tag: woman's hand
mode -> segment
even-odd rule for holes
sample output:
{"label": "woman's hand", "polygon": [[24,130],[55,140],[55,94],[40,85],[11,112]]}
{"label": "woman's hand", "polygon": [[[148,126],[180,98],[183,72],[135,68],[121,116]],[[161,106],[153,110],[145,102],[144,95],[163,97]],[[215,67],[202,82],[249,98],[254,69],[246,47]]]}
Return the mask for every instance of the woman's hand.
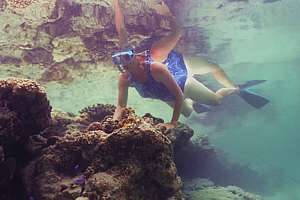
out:
{"label": "woman's hand", "polygon": [[117,107],[114,113],[113,118],[114,121],[119,120],[122,118],[124,111],[125,110],[119,107]]}
{"label": "woman's hand", "polygon": [[172,122],[174,123],[169,122],[171,123],[160,123],[156,125],[156,127],[162,130],[167,130],[175,128],[177,125],[177,121],[176,123]]}

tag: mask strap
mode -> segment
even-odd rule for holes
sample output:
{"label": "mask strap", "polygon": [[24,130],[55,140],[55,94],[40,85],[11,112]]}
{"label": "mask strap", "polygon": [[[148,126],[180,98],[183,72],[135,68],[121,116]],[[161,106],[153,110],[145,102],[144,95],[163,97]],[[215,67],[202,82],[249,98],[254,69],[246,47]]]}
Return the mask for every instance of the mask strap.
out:
{"label": "mask strap", "polygon": [[118,68],[121,73],[124,73],[125,71],[122,65],[117,65]]}
{"label": "mask strap", "polygon": [[152,60],[150,54],[150,50],[146,50],[144,51],[139,53],[133,54],[136,55],[142,55],[146,58],[145,59],[144,63],[149,64],[153,61]]}

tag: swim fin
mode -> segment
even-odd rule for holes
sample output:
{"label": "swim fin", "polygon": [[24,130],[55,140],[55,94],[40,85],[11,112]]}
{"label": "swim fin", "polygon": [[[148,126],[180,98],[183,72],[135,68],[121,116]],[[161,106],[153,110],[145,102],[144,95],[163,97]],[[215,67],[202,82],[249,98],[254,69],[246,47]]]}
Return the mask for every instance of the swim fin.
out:
{"label": "swim fin", "polygon": [[259,109],[266,105],[266,104],[270,102],[268,99],[260,95],[253,92],[248,89],[241,89],[238,95],[245,101],[252,106]]}
{"label": "swim fin", "polygon": [[270,102],[268,99],[258,94],[254,93],[254,92],[249,90],[250,87],[260,84],[266,81],[267,80],[250,80],[243,84],[241,84],[239,85],[240,91],[239,96],[249,104],[254,107],[257,108],[261,108],[266,105],[266,104]]}
{"label": "swim fin", "polygon": [[[251,80],[239,85],[238,86],[240,90],[239,96],[249,104],[252,106],[256,108],[261,108],[271,101],[264,97],[249,90],[249,88],[265,82],[267,81],[265,80]],[[207,87],[211,89],[215,90],[219,89],[218,85],[215,82],[215,81],[206,76],[200,75],[202,76],[195,76],[196,80],[197,80],[202,83]],[[208,112],[210,108],[205,105],[197,103],[198,104],[192,106],[197,109],[198,107],[199,111],[205,112]]]}
{"label": "swim fin", "polygon": [[194,111],[197,113],[202,113],[206,112],[211,111],[211,107],[208,105],[203,104],[198,102],[193,102],[192,106],[193,106]]}
{"label": "swim fin", "polygon": [[241,90],[244,89],[248,89],[248,88],[262,83],[266,81],[267,80],[251,80],[249,81],[248,81],[243,84],[238,85]]}

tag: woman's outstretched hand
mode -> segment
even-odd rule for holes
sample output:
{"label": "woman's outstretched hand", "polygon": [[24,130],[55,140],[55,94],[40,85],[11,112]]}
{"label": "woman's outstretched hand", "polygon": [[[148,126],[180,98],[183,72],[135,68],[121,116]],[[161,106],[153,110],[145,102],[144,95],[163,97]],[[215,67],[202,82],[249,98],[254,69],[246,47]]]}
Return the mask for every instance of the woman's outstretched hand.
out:
{"label": "woman's outstretched hand", "polygon": [[121,119],[124,113],[124,109],[118,106],[117,107],[114,113],[113,118],[114,121],[119,120]]}
{"label": "woman's outstretched hand", "polygon": [[161,130],[165,130],[172,129],[176,127],[177,127],[177,122],[175,123],[160,123],[155,126]]}

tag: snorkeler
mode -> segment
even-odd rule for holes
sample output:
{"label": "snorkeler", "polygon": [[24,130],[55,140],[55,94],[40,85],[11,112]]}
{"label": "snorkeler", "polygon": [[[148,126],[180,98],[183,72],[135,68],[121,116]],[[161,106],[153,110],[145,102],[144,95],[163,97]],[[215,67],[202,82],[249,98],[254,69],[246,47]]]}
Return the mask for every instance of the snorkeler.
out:
{"label": "snorkeler", "polygon": [[[133,48],[128,48],[127,33],[125,26],[124,17],[118,0],[113,0],[115,15],[115,22],[117,31],[119,38],[120,51],[112,55],[113,63],[118,67],[121,72],[118,82],[118,100],[115,112],[113,118],[116,120],[120,119],[123,109],[127,106],[128,92],[128,87],[135,87],[138,92],[142,97],[147,98],[159,99],[165,102],[173,108],[173,114],[170,123],[163,124],[167,128],[174,128],[177,124],[180,114],[189,117],[194,110],[193,103],[198,102],[210,105],[218,105],[223,97],[239,91],[239,88],[234,85],[229,79],[221,68],[216,64],[212,64],[197,58],[184,59],[182,54],[173,50],[181,36],[181,30],[173,16],[171,24],[172,33],[162,38],[153,44],[149,50],[139,53],[134,52]],[[212,73],[215,79],[225,87],[215,92],[209,89],[193,77],[194,74],[204,74],[207,73]],[[168,11],[164,14],[171,16],[169,9],[165,4],[161,4],[161,10]],[[201,64],[201,66],[195,66],[196,63]]]}

